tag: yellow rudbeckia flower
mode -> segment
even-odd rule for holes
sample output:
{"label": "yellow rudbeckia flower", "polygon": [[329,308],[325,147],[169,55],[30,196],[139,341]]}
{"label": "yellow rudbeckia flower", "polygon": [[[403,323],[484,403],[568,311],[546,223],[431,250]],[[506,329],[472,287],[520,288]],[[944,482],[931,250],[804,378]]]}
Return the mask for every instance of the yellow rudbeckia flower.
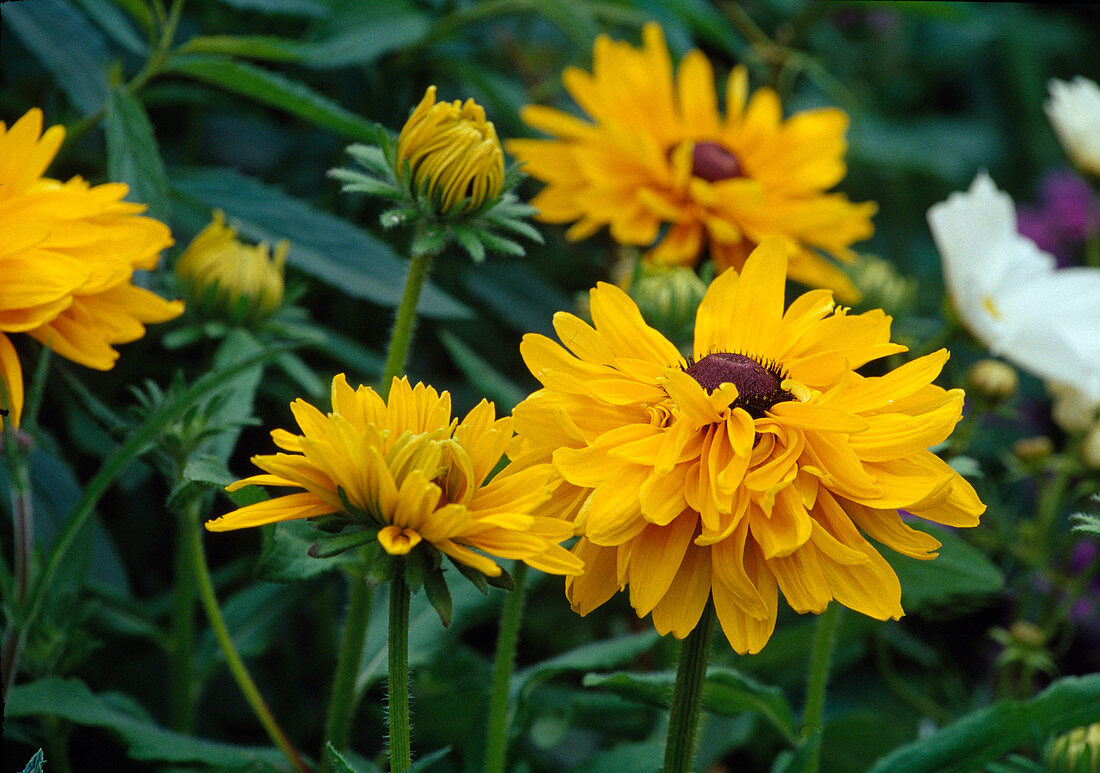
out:
{"label": "yellow rudbeckia flower", "polygon": [[711,63],[698,49],[686,55],[675,73],[660,25],[645,25],[641,50],[602,35],[596,40],[592,73],[569,67],[562,76],[566,88],[590,121],[544,106],[526,106],[520,114],[525,122],[555,139],[509,141],[505,147],[525,164],[524,171],[548,185],[531,201],[548,223],[573,223],[566,236],[583,240],[606,225],[616,242],[652,248],[645,255],[655,262],[672,265],[695,264],[706,246],[718,269],[740,268],[753,247],[769,236],[782,235],[794,240],[799,248],[790,258],[790,278],[814,287],[831,287],[846,301],[858,299],[858,291],[842,271],[817,251],[850,263],[856,257],[849,245],[872,235],[875,203],[852,203],[842,194],[825,192],[844,178],[848,115],[836,108],[811,109],[784,120],[778,94],[764,87],[749,96],[747,69],[735,66],[726,84],[724,116],[719,112]]}
{"label": "yellow rudbeckia flower", "polygon": [[594,327],[567,313],[555,314],[554,325],[564,347],[541,335],[525,335],[520,352],[543,387],[514,409],[517,439],[509,454],[518,465],[552,462],[562,479],[544,512],[572,520],[580,539],[573,551],[585,561],[585,573],[566,580],[572,608],[586,615],[627,585],[638,616],[651,614],[656,630],[683,638],[694,629],[710,598],[730,645],[740,653],[760,651],[774,630],[779,590],[797,612],[821,613],[832,599],[879,620],[903,615],[897,575],[864,535],[915,558],[933,558],[939,541],[905,524],[897,510],[951,526],[975,526],[984,507],[968,482],[927,449],[948,437],[962,413],[963,391],[932,385],[949,355],[945,350],[921,357],[881,376],[862,376],[853,369],[906,348],[890,342],[890,318],[878,310],[856,315],[835,304],[828,290],[809,291],[783,311],[788,242],[767,239],[748,258],[740,275],[732,271],[719,275],[709,288],[695,318],[694,357],[687,361],[669,341],[645,324],[634,303],[618,287],[602,283],[590,293]]}
{"label": "yellow rudbeckia flower", "polygon": [[0,251],[0,375],[6,395],[0,405],[17,426],[22,408],[22,369],[8,333],[26,333],[62,356],[94,369],[109,370],[119,355],[113,345],[133,341],[145,335],[144,324],[168,321],[183,312],[182,302],[170,302],[130,283],[134,269],[155,269],[161,251],[173,243],[167,225],[139,214],[146,206],[122,201],[129,188],[120,182],[91,186],[78,176],[64,182],[42,176],[64,141],[64,128],[56,125],[43,132],[43,113],[33,108],[9,128],[0,121],[0,232],[5,236]]}
{"label": "yellow rudbeckia flower", "polygon": [[290,405],[302,434],[276,429],[271,436],[285,453],[254,456],[252,462],[266,472],[232,483],[230,491],[250,484],[305,489],[244,507],[205,524],[212,531],[230,530],[277,522],[335,514],[347,522],[376,527],[378,544],[390,555],[406,555],[424,541],[452,559],[491,578],[503,571],[493,558],[517,559],[548,573],[578,573],[582,562],[557,543],[573,535],[570,525],[558,519],[530,514],[549,497],[550,465],[507,467],[487,482],[513,435],[511,417],[496,419],[493,404],[483,400],[462,419],[452,418],[450,395],[421,384],[411,387],[406,379],[394,379],[388,401],[366,385],[353,390],[341,373],[332,381],[332,411],[326,415],[300,398]]}

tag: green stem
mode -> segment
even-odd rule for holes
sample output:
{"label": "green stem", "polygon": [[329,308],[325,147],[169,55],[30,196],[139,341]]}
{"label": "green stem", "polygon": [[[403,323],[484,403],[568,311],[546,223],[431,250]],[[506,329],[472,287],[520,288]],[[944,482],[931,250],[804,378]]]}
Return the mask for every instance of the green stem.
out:
{"label": "green stem", "polygon": [[[818,736],[823,729],[822,724],[826,690],[833,649],[835,644],[841,606],[836,602],[831,602],[819,617],[812,645],[809,671],[803,717],[803,726],[806,732]],[[820,738],[813,747],[805,769],[806,773],[817,773],[820,763]]]}
{"label": "green stem", "polygon": [[278,724],[251,677],[234,644],[219,607],[203,549],[200,528],[197,519],[186,519],[194,564],[194,575],[198,586],[199,596],[215,636],[222,650],[231,673],[249,704],[270,738],[297,770],[303,773],[311,773],[312,769],[306,764]]}
{"label": "green stem", "polygon": [[[18,610],[23,604],[28,594],[34,545],[34,530],[33,501],[26,448],[20,442],[21,431],[8,422],[2,433],[5,454],[9,471],[13,521],[13,581],[11,602],[13,609]],[[5,702],[17,672],[19,659],[25,638],[23,629],[9,622],[0,645],[0,677],[3,681],[2,695]]]}
{"label": "green stem", "polygon": [[523,608],[528,566],[521,561],[516,563],[513,572],[514,588],[506,599],[501,618],[497,642],[489,708],[484,769],[487,773],[503,773],[505,768],[507,743],[509,732],[509,691]]}
{"label": "green stem", "polygon": [[[402,299],[397,311],[393,329],[391,335],[385,364],[379,385],[379,392],[383,398],[387,397],[394,377],[402,373],[406,364],[414,330],[418,301],[425,281],[430,272],[431,263],[435,253],[431,251],[413,251],[411,259]],[[414,244],[418,243],[427,226],[422,220],[418,225]]]}
{"label": "green stem", "polygon": [[404,568],[400,561],[396,565],[390,591],[388,655],[388,697],[387,714],[388,720],[390,773],[404,773],[411,769],[411,738],[409,712],[408,657],[408,636],[410,593],[404,578]]}
{"label": "green stem", "polygon": [[189,734],[194,731],[196,715],[196,699],[193,674],[195,592],[195,576],[191,524],[200,518],[199,507],[202,501],[196,498],[181,512],[177,513],[177,532],[172,600],[170,646],[169,683],[169,712],[171,727],[180,732]]}
{"label": "green stem", "polygon": [[715,617],[712,605],[709,601],[699,622],[682,644],[676,680],[670,713],[670,720],[664,758],[663,773],[685,773],[690,770],[694,752],[695,738],[710,652]]}
{"label": "green stem", "polygon": [[332,769],[327,747],[330,742],[338,752],[343,752],[348,744],[350,729],[356,706],[356,693],[355,688],[372,606],[372,588],[365,578],[352,573],[349,577],[349,594],[343,632],[326,720],[324,738],[321,749],[321,773],[327,773]]}

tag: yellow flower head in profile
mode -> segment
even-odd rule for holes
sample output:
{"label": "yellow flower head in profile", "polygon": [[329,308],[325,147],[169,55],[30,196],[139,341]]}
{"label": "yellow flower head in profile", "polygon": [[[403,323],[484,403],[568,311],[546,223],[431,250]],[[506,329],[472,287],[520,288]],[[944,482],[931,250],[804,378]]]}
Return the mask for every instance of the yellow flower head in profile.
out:
{"label": "yellow flower head in profile", "polygon": [[641,50],[602,35],[596,40],[592,73],[569,67],[562,76],[566,88],[590,122],[549,107],[526,106],[520,115],[527,124],[556,138],[549,140],[510,140],[507,149],[526,165],[523,171],[548,184],[532,201],[546,222],[573,223],[566,236],[583,240],[606,225],[618,243],[650,247],[646,258],[667,265],[696,264],[705,245],[719,270],[741,267],[754,246],[769,236],[787,236],[799,246],[790,261],[790,277],[813,287],[832,287],[843,300],[855,300],[859,293],[841,270],[819,254],[818,250],[848,262],[856,258],[849,245],[872,235],[873,203],[852,204],[843,194],[824,192],[844,179],[847,115],[837,108],[808,110],[784,121],[777,92],[765,87],[749,96],[746,68],[735,66],[727,82],[724,116],[719,113],[711,64],[698,49],[685,56],[675,75],[660,25],[645,25]]}
{"label": "yellow flower head in profile", "polygon": [[543,386],[513,410],[518,438],[508,453],[518,466],[551,460],[562,479],[544,513],[573,520],[580,539],[573,551],[586,562],[583,575],[566,580],[572,608],[585,615],[629,584],[631,603],[640,617],[651,613],[656,630],[683,638],[694,629],[710,598],[730,645],[740,653],[760,651],[774,630],[779,590],[795,611],[821,613],[831,599],[878,620],[902,616],[899,580],[864,534],[910,557],[933,558],[939,541],[905,524],[897,509],[943,524],[974,527],[984,506],[965,479],[927,449],[947,438],[961,415],[964,392],[932,385],[949,355],[945,350],[921,357],[881,376],[862,376],[853,369],[906,348],[890,342],[890,318],[878,310],[856,315],[834,303],[830,290],[808,291],[783,311],[788,242],[766,239],[747,260],[741,273],[726,271],[713,281],[697,313],[691,361],[645,323],[631,299],[617,287],[602,283],[590,293],[594,328],[571,314],[557,313],[553,325],[565,348],[542,335],[527,334],[520,347],[527,365]]}
{"label": "yellow flower head in profile", "polygon": [[146,324],[170,320],[183,312],[182,302],[170,302],[130,282],[135,269],[155,269],[161,251],[173,243],[168,226],[140,214],[146,206],[122,201],[129,188],[120,182],[91,186],[78,176],[64,182],[42,176],[64,140],[64,128],[56,125],[43,132],[43,113],[33,108],[9,128],[0,121],[0,233],[4,233],[0,257],[0,408],[8,412],[8,419],[18,426],[23,402],[22,369],[8,333],[26,333],[57,353],[80,364],[100,370],[111,369],[119,355],[113,346],[142,338]]}
{"label": "yellow flower head in profile", "polygon": [[337,514],[352,522],[376,526],[378,543],[391,555],[406,555],[424,541],[455,561],[490,577],[500,576],[501,569],[492,557],[518,559],[540,570],[558,574],[578,572],[582,562],[558,544],[573,533],[567,522],[530,513],[549,496],[550,465],[530,465],[521,470],[507,467],[486,483],[513,435],[511,417],[496,419],[493,404],[483,400],[462,419],[452,419],[450,395],[421,384],[411,387],[406,379],[394,379],[388,401],[366,385],[353,390],[342,373],[334,378],[331,391],[332,411],[327,415],[300,399],[290,405],[302,434],[276,429],[271,437],[285,453],[254,456],[252,462],[266,472],[231,484],[230,491],[250,484],[305,489],[241,508],[206,524],[208,530],[223,531],[297,519]]}
{"label": "yellow flower head in profile", "polygon": [[439,214],[461,215],[476,211],[501,193],[505,176],[503,152],[493,124],[486,120],[484,109],[473,101],[436,102],[436,89],[434,85],[428,88],[424,97],[406,122],[399,136],[397,157],[399,166],[408,163],[408,182],[414,194],[426,193]]}
{"label": "yellow flower head in profile", "polygon": [[238,240],[236,229],[226,225],[223,213],[215,210],[212,222],[194,238],[176,264],[175,270],[188,286],[197,305],[210,315],[223,317],[235,323],[261,320],[273,314],[281,305],[284,292],[284,270],[289,244],[284,240],[277,243],[273,257],[267,244],[247,245]]}

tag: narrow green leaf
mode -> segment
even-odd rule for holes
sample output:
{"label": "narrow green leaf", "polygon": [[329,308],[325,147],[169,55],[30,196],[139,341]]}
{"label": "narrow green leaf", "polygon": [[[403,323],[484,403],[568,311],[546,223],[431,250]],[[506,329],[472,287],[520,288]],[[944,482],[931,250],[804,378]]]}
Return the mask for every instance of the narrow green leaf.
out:
{"label": "narrow green leaf", "polygon": [[429,571],[424,578],[424,586],[427,598],[429,602],[438,614],[443,627],[449,626],[451,620],[453,608],[451,596],[442,571]]}
{"label": "narrow green leaf", "polygon": [[74,106],[85,115],[93,114],[103,108],[108,96],[108,84],[107,71],[110,64],[110,53],[105,38],[78,8],[62,0],[33,0],[33,2],[4,3],[3,21],[53,75]]}
{"label": "narrow green leaf", "polygon": [[179,54],[209,54],[230,57],[236,57],[288,63],[298,63],[307,57],[311,44],[275,36],[253,35],[196,35],[191,38],[177,50]]}
{"label": "narrow green leaf", "polygon": [[168,179],[158,147],[154,131],[142,103],[119,86],[111,90],[107,103],[105,122],[108,174],[111,180],[126,183],[131,187],[126,200],[148,205],[148,215],[168,224],[170,217]]}
{"label": "narrow green leaf", "polygon": [[512,677],[510,688],[513,697],[523,694],[529,694],[536,686],[558,674],[612,667],[628,663],[649,650],[661,639],[654,629],[641,632],[623,635],[582,645],[517,672]]}
{"label": "narrow green leaf", "polygon": [[242,746],[196,738],[162,728],[140,715],[124,710],[118,694],[93,694],[81,680],[50,677],[30,683],[12,686],[5,708],[6,720],[46,716],[58,717],[84,727],[99,727],[118,735],[132,760],[205,765],[218,770],[234,770],[259,766],[281,768],[285,761],[281,753],[271,748]]}
{"label": "narrow green leaf", "polygon": [[148,55],[148,44],[138,35],[133,26],[129,17],[115,4],[107,0],[76,0],[85,13],[105,32],[115,41],[132,53],[142,56]]}
{"label": "narrow green leaf", "polygon": [[43,773],[43,765],[45,761],[44,753],[42,749],[38,749],[34,754],[25,767],[22,773]]}
{"label": "narrow green leaf", "polygon": [[572,309],[574,303],[562,291],[534,272],[528,265],[511,261],[499,261],[492,264],[475,265],[464,273],[463,279],[469,291],[485,303],[505,322],[515,329],[524,333],[535,332],[553,336],[552,318],[555,311]]}
{"label": "narrow green leaf", "polygon": [[319,41],[311,46],[306,63],[316,68],[332,69],[355,65],[370,64],[385,54],[414,47],[423,39],[430,27],[428,15],[415,12],[403,12],[397,14],[371,20],[351,27],[330,38]]}
{"label": "narrow green leaf", "polygon": [[339,569],[348,559],[345,555],[331,558],[317,558],[309,555],[308,551],[317,540],[320,533],[308,522],[300,520],[279,523],[264,529],[263,549],[255,570],[256,576],[261,580],[286,583],[310,579],[324,573]]}
{"label": "narrow green leaf", "polygon": [[371,123],[344,108],[300,82],[291,80],[283,75],[225,57],[197,55],[182,55],[169,60],[164,71],[185,76],[288,112],[316,125],[353,139],[370,140],[374,133]]}
{"label": "narrow green leaf", "polygon": [[[712,667],[708,671],[702,699],[702,707],[710,712],[725,716],[735,716],[747,711],[758,713],[789,739],[795,739],[793,712],[782,690],[777,687],[763,684],[732,669]],[[676,677],[675,671],[641,674],[625,672],[606,674],[587,674],[583,681],[584,686],[609,690],[622,696],[664,708],[669,705]]]}
{"label": "narrow green leaf", "polygon": [[930,561],[923,561],[903,556],[887,549],[881,551],[898,575],[902,589],[902,603],[906,611],[934,610],[956,614],[966,612],[965,599],[979,600],[997,593],[1005,585],[1002,573],[986,556],[952,531],[922,523],[918,528],[929,533],[942,543],[938,557]]}
{"label": "narrow green leaf", "polygon": [[328,15],[330,11],[329,6],[321,0],[221,0],[222,4],[241,11],[251,11],[272,15],[302,16],[307,17],[320,18]]}
{"label": "narrow green leaf", "polygon": [[[408,266],[387,244],[345,221],[319,210],[277,189],[231,170],[202,168],[175,172],[172,176],[173,190],[177,197],[201,210],[221,209],[246,238],[274,243],[281,239],[289,240],[288,261],[290,265],[326,282],[353,297],[368,299],[381,305],[395,307],[401,302]],[[429,317],[453,318],[468,317],[470,311],[428,281],[422,292],[418,313]]]}
{"label": "narrow green leaf", "polygon": [[989,707],[974,711],[952,724],[927,737],[898,748],[876,762],[870,773],[969,773],[1001,757],[1016,747],[1030,743],[1036,738],[1057,734],[1097,721],[1100,704],[1100,674],[1061,678],[1036,697],[1026,701],[1000,701]]}
{"label": "narrow green leaf", "polygon": [[440,329],[439,337],[456,365],[477,392],[496,403],[500,410],[510,411],[527,396],[523,390],[497,371],[469,346],[455,335],[444,329]]}

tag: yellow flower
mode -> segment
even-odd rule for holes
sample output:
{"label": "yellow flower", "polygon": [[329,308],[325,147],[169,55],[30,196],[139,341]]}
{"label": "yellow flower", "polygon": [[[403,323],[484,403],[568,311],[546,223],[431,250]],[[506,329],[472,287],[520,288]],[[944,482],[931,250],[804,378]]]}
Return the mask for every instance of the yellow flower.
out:
{"label": "yellow flower", "polygon": [[573,533],[568,523],[530,513],[549,496],[550,465],[528,465],[522,470],[506,468],[486,483],[513,435],[511,417],[496,419],[493,404],[483,400],[461,420],[451,418],[450,395],[421,384],[411,387],[406,379],[394,379],[388,402],[367,386],[352,390],[341,373],[332,380],[332,412],[326,415],[300,398],[290,405],[302,435],[279,429],[271,433],[276,445],[288,453],[254,456],[252,462],[266,472],[232,483],[230,491],[251,484],[305,489],[241,508],[206,524],[209,530],[222,531],[332,514],[380,528],[376,539],[390,555],[406,555],[423,540],[460,563],[493,578],[502,574],[492,557],[519,559],[540,570],[559,574],[579,572],[581,562],[558,544]]}
{"label": "yellow flower", "polygon": [[842,194],[824,192],[844,178],[848,115],[835,107],[805,111],[783,121],[778,95],[770,88],[759,89],[749,99],[746,68],[735,66],[726,85],[726,116],[719,115],[711,64],[698,49],[685,56],[675,76],[660,25],[651,22],[644,27],[642,49],[601,36],[596,41],[592,74],[571,67],[562,75],[565,86],[591,123],[550,107],[526,106],[520,115],[527,124],[558,139],[509,141],[507,149],[525,164],[524,171],[548,184],[532,201],[546,222],[574,222],[566,236],[583,240],[606,225],[618,243],[652,247],[646,257],[663,264],[695,264],[706,242],[718,270],[741,267],[752,248],[768,236],[781,235],[795,240],[800,249],[790,259],[791,278],[814,287],[832,287],[843,300],[855,301],[859,294],[843,272],[815,250],[849,262],[856,257],[848,246],[871,235],[874,203],[853,204]]}
{"label": "yellow flower", "polygon": [[961,416],[964,394],[931,384],[949,356],[945,349],[915,360],[881,376],[862,376],[853,369],[906,348],[889,341],[890,318],[878,310],[856,315],[834,304],[829,290],[808,291],[783,311],[788,244],[784,239],[767,239],[751,254],[740,273],[721,273],[710,286],[696,316],[693,360],[685,360],[673,345],[644,323],[635,305],[618,287],[602,283],[590,293],[594,328],[572,315],[558,312],[553,325],[566,349],[544,336],[528,334],[520,345],[523,358],[543,387],[514,409],[517,439],[508,454],[518,466],[551,460],[562,479],[542,513],[573,520],[580,539],[573,551],[585,561],[585,574],[566,580],[572,608],[586,615],[629,584],[631,603],[640,617],[651,613],[656,630],[683,638],[694,629],[710,597],[729,642],[737,652],[759,652],[774,630],[779,589],[795,611],[821,613],[831,599],[880,620],[902,616],[899,580],[864,534],[910,557],[931,559],[939,542],[906,525],[897,509],[950,526],[974,526],[984,507],[969,484],[927,448],[946,439]]}
{"label": "yellow flower", "polygon": [[182,302],[170,302],[131,283],[133,269],[154,269],[161,251],[173,243],[166,225],[139,214],[146,206],[122,201],[129,188],[119,182],[92,186],[78,176],[64,182],[42,176],[64,140],[64,128],[56,125],[43,132],[43,112],[33,108],[9,128],[0,121],[0,233],[5,234],[0,252],[0,375],[6,398],[0,392],[0,402],[14,424],[19,425],[23,393],[21,365],[7,333],[27,333],[62,356],[86,366],[102,370],[110,369],[119,355],[112,345],[133,341],[145,335],[144,323],[166,322],[183,312]]}
{"label": "yellow flower", "polygon": [[424,191],[434,204],[439,213],[460,215],[475,211],[502,192],[504,180],[504,164],[503,153],[493,124],[486,120],[484,109],[469,98],[464,105],[457,100],[452,103],[435,101],[436,89],[434,85],[428,88],[424,97],[406,122],[398,138],[398,163],[404,175],[404,163],[408,163],[408,182],[414,195]]}
{"label": "yellow flower", "polygon": [[222,211],[214,211],[212,222],[194,238],[176,264],[175,271],[189,286],[195,301],[209,314],[227,317],[231,322],[257,321],[272,315],[281,306],[284,290],[284,268],[289,245],[284,239],[276,245],[273,258],[267,244],[247,245],[238,240],[236,229],[227,226]]}

